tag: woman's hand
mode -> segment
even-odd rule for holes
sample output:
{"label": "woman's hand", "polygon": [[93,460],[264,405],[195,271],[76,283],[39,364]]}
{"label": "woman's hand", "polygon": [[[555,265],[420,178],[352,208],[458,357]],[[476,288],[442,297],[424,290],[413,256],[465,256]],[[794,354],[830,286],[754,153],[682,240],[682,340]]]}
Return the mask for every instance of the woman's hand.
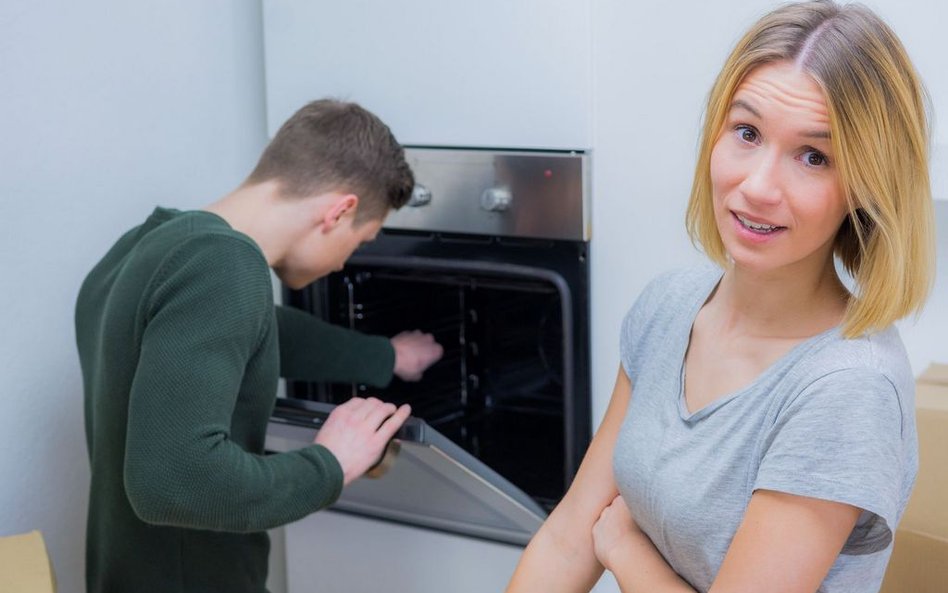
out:
{"label": "woman's hand", "polygon": [[615,560],[624,556],[629,557],[623,551],[629,552],[630,548],[641,544],[644,538],[650,544],[647,537],[638,527],[620,494],[603,510],[593,528],[594,551],[599,562],[607,569],[614,572],[612,567]]}
{"label": "woman's hand", "polygon": [[602,512],[593,529],[594,551],[599,562],[614,575],[621,591],[646,591],[650,593],[696,593],[667,563],[649,538],[636,524],[625,502],[620,494]]}

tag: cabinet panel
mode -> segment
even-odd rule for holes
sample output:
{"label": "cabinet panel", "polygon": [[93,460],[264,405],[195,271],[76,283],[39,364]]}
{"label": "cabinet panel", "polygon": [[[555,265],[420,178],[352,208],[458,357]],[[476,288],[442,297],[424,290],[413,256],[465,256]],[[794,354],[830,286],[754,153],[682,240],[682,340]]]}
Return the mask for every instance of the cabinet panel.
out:
{"label": "cabinet panel", "polygon": [[268,128],[271,134],[296,109],[310,99],[331,96],[359,102],[387,121],[401,143],[414,144],[540,148],[588,148],[590,141],[591,70],[590,1],[561,0],[485,0],[469,3],[448,3],[426,0],[329,2],[300,0],[263,0]]}
{"label": "cabinet panel", "polygon": [[286,527],[288,593],[304,593],[312,591],[327,593],[376,593],[380,591],[423,593],[475,593],[503,591],[522,553],[522,548],[472,539],[331,512],[320,512]]}

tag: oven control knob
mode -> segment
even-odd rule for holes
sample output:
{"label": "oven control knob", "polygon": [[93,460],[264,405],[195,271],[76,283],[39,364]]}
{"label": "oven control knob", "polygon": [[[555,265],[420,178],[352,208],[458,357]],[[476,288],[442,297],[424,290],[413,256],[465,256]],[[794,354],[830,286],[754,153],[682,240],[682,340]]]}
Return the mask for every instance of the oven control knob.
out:
{"label": "oven control knob", "polygon": [[416,184],[413,189],[411,196],[407,202],[407,206],[412,207],[422,207],[428,205],[432,199],[432,192],[427,188],[421,184]]}
{"label": "oven control knob", "polygon": [[502,212],[508,210],[512,201],[512,195],[509,189],[505,187],[494,187],[486,189],[482,194],[480,200],[481,206],[484,210],[494,212]]}

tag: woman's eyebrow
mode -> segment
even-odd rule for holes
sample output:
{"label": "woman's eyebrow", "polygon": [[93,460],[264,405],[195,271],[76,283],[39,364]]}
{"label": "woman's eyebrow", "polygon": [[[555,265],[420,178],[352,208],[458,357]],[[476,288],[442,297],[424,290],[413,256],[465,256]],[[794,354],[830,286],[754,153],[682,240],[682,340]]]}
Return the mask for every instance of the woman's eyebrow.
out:
{"label": "woman's eyebrow", "polygon": [[742,108],[746,110],[756,117],[762,120],[762,117],[758,111],[745,101],[740,99],[732,101],[731,108],[732,110],[736,108]]}
{"label": "woman's eyebrow", "polygon": [[[763,119],[760,112],[743,99],[736,99],[731,104],[731,109],[740,108],[747,111],[759,119]],[[830,139],[831,135],[829,131],[823,130],[816,130],[801,132],[800,136],[808,138],[823,139]]]}

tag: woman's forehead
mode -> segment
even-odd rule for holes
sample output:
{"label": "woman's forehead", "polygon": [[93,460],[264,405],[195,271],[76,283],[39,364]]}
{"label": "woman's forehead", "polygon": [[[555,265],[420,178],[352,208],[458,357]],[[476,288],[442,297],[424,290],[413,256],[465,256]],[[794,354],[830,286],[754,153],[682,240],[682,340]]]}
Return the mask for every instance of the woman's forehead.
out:
{"label": "woman's forehead", "polygon": [[729,107],[730,111],[742,110],[757,118],[767,119],[772,117],[802,119],[809,125],[829,126],[829,111],[823,90],[811,75],[790,62],[778,62],[760,66],[751,71],[738,86],[733,96]]}

